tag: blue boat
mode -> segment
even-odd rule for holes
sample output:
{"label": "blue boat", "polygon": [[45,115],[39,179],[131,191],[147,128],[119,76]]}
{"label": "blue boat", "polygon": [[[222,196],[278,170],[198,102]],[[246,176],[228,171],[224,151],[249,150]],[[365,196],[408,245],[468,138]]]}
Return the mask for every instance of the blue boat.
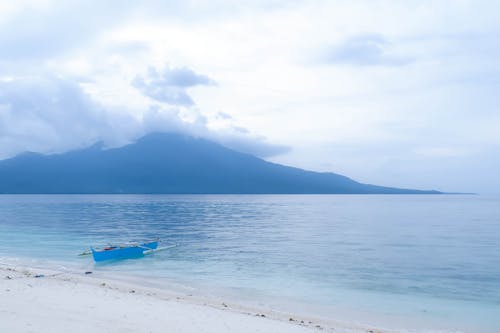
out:
{"label": "blue boat", "polygon": [[139,258],[147,254],[152,252],[157,249],[158,245],[158,240],[151,241],[142,243],[129,243],[121,245],[112,245],[105,247],[101,249],[90,248],[94,259],[97,262],[108,260],[118,259],[122,259]]}

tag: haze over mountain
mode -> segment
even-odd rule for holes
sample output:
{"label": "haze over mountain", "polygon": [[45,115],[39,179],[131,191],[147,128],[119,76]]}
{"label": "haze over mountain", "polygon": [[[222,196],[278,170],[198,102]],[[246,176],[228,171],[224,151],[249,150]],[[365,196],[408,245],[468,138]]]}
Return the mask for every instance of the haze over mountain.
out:
{"label": "haze over mountain", "polygon": [[307,193],[330,194],[433,194],[441,192],[393,188],[363,184],[341,175],[330,173],[319,173],[271,163],[248,154],[240,153],[209,141],[179,134],[153,133],[143,137],[136,142],[119,148],[104,149],[101,143],[88,148],[60,154],[48,155],[25,153],[10,159],[0,161],[0,193],[177,193],[181,194],[196,193],[208,194],[213,193],[261,193],[292,194]]}

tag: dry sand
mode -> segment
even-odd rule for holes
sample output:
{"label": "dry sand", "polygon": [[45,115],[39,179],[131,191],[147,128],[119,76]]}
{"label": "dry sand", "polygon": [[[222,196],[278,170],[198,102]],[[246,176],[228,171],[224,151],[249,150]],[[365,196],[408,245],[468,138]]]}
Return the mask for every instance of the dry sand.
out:
{"label": "dry sand", "polygon": [[382,332],[366,327],[356,327],[334,322],[329,322],[287,314],[272,312],[262,312],[255,309],[180,293],[145,287],[90,274],[61,272],[6,266],[0,265],[0,332],[35,332],[62,333],[81,332],[90,333],[107,332],[111,333],[138,332],[211,332],[215,333],[228,332],[304,332],[322,332],[353,333]]}

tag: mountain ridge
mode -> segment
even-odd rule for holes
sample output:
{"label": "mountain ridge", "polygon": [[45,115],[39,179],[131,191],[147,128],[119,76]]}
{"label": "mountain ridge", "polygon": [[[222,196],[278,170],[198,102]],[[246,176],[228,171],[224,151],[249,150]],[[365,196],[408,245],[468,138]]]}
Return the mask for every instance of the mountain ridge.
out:
{"label": "mountain ridge", "polygon": [[60,154],[46,155],[35,153],[24,153],[17,156],[0,162],[0,194],[117,194],[121,193],[134,194],[438,194],[442,192],[430,190],[401,189],[360,183],[342,175],[326,172],[315,172],[268,162],[254,156],[232,150],[210,141],[180,134],[166,133],[151,133],[139,139],[134,143],[117,148],[102,149],[102,144],[98,143],[86,148]]}

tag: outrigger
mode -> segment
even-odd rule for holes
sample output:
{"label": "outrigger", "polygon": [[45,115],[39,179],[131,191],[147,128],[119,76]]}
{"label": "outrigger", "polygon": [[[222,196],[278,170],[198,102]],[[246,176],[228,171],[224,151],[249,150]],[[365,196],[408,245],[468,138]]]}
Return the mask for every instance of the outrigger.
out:
{"label": "outrigger", "polygon": [[166,249],[171,248],[177,245],[173,245],[159,248],[158,245],[159,240],[150,240],[152,241],[140,242],[130,242],[122,244],[113,245],[109,245],[105,247],[101,248],[97,248],[91,247],[89,251],[86,251],[80,254],[80,256],[84,256],[92,254],[94,261],[98,262],[108,260],[139,258],[147,254]]}

